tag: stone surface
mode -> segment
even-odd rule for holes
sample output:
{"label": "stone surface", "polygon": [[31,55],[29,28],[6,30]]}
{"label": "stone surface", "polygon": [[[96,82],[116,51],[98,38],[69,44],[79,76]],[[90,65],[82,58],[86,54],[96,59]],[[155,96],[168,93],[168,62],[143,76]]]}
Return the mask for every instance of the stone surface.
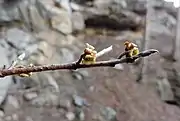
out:
{"label": "stone surface", "polygon": [[71,101],[67,99],[64,98],[60,98],[59,101],[59,108],[65,109],[66,110],[70,109],[71,105]]}
{"label": "stone surface", "polygon": [[61,48],[59,53],[60,55],[60,59],[61,63],[68,63],[73,62],[75,57],[74,56],[74,52],[66,48]]}
{"label": "stone surface", "polygon": [[36,92],[26,92],[28,93],[24,93],[24,99],[27,101],[29,101],[37,97],[38,96]]}
{"label": "stone surface", "polygon": [[46,106],[57,106],[59,102],[58,103],[58,98],[57,93],[59,93],[59,87],[56,82],[56,81],[51,75],[47,74],[40,73],[42,74],[38,75],[40,77],[38,77],[40,82],[39,85],[40,87],[41,85],[42,89],[37,97],[31,101],[31,104],[34,106],[39,106],[37,107]]}
{"label": "stone surface", "polygon": [[[1,78],[0,81],[1,82],[0,87],[0,106],[5,99],[7,95],[7,91],[8,91],[10,86],[12,82],[12,78],[10,77],[4,77],[6,78]],[[6,49],[0,46],[0,51],[1,59],[0,60],[1,68],[5,65],[9,66],[7,65],[9,65],[9,61],[7,56],[8,54]]]}
{"label": "stone surface", "polygon": [[18,111],[16,110],[20,108],[20,106],[19,102],[15,96],[9,95],[8,94],[7,99],[5,102],[4,106],[4,110],[6,115],[11,114],[14,112]]}
{"label": "stone surface", "polygon": [[84,121],[85,119],[85,114],[82,110],[79,114],[79,117],[80,121]]}
{"label": "stone surface", "polygon": [[0,111],[0,118],[4,117],[4,115],[5,115],[3,111]]}
{"label": "stone surface", "polygon": [[165,77],[164,79],[160,80],[157,81],[157,84],[158,88],[157,86],[161,99],[161,100],[166,101],[173,101],[174,99],[174,95],[172,91],[172,88],[169,82]]}
{"label": "stone surface", "polygon": [[0,4],[0,22],[10,22],[16,20],[20,20],[20,16],[18,10],[18,8],[14,6],[9,7],[2,4]]}
{"label": "stone surface", "polygon": [[114,68],[118,70],[123,71],[124,70],[124,66],[121,64],[116,64]]}
{"label": "stone surface", "polygon": [[75,95],[73,95],[73,100],[75,105],[82,107],[84,104],[84,99],[79,96]]}
{"label": "stone surface", "polygon": [[12,113],[12,120],[17,121],[19,120],[18,114],[14,113],[13,115]]}
{"label": "stone surface", "polygon": [[6,34],[6,40],[7,42],[12,44],[15,48],[20,49],[24,49],[29,46],[29,44],[34,42],[36,40],[28,33],[24,32],[24,31],[17,28],[12,28],[8,30]]}
{"label": "stone surface", "polygon": [[84,69],[79,69],[81,70],[72,71],[72,76],[76,79],[80,80],[84,80],[85,78],[89,77],[89,75],[88,71]]}
{"label": "stone surface", "polygon": [[85,29],[84,16],[79,12],[73,12],[72,15],[72,21],[73,27],[73,31],[81,31]]}
{"label": "stone surface", "polygon": [[59,6],[63,9],[65,9],[68,13],[69,16],[73,15],[72,14],[72,10],[70,2],[70,0],[55,0],[55,3],[58,4],[59,4]]}
{"label": "stone surface", "polygon": [[67,112],[66,114],[66,118],[70,121],[71,121],[75,119],[75,114],[72,112]]}
{"label": "stone surface", "polygon": [[152,34],[153,35],[161,34],[163,33],[169,35],[172,33],[173,27],[174,27],[176,23],[176,19],[171,15],[166,12],[165,10],[161,10],[157,11],[158,10],[153,10],[152,16],[151,17],[151,21],[149,23],[151,28],[150,31]]}
{"label": "stone surface", "polygon": [[84,121],[85,119],[85,115],[84,111],[80,108],[76,108],[75,112],[76,116],[80,121]]}
{"label": "stone surface", "polygon": [[38,31],[43,31],[47,30],[48,26],[48,21],[43,18],[40,14],[37,9],[34,5],[30,5],[32,6],[29,6],[29,20],[31,24],[33,31],[40,32]]}
{"label": "stone surface", "polygon": [[48,87],[48,86],[52,87],[53,91],[52,89],[51,92],[59,92],[59,86],[54,78],[50,75],[46,74],[47,75],[46,78],[48,82],[47,84],[45,83],[41,86]]}
{"label": "stone surface", "polygon": [[30,23],[28,11],[29,2],[26,0],[25,0],[21,2],[21,5],[20,3],[18,7],[21,19],[23,20],[25,24],[28,28],[28,29],[32,28],[30,27]]}
{"label": "stone surface", "polygon": [[38,96],[38,97],[32,100],[31,103],[33,106],[40,107],[48,107],[57,106],[58,104],[58,96],[51,93],[45,92],[47,93],[42,93],[39,95]]}
{"label": "stone surface", "polygon": [[110,120],[115,120],[116,118],[116,111],[110,107],[106,107],[106,108],[102,110],[103,115],[105,116],[107,120],[112,121]]}
{"label": "stone surface", "polygon": [[89,106],[90,105],[87,101],[87,100],[77,95],[73,95],[73,101],[76,106],[80,107],[85,106]]}
{"label": "stone surface", "polygon": [[71,19],[68,15],[66,11],[60,11],[58,15],[52,17],[51,20],[52,27],[56,30],[61,32],[65,34],[69,34],[72,33],[72,24]]}
{"label": "stone surface", "polygon": [[115,11],[119,11],[123,8],[126,8],[127,6],[126,0],[105,0],[107,1],[103,0],[94,0],[94,3],[93,3],[95,7],[102,9],[110,9]]}

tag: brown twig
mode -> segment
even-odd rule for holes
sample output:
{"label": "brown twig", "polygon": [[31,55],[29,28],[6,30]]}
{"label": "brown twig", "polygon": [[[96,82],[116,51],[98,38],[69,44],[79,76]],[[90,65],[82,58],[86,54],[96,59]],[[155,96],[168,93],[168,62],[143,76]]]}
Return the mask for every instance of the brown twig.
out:
{"label": "brown twig", "polygon": [[[20,68],[14,67],[10,69],[4,69],[0,70],[0,76],[1,78],[6,76],[15,75],[23,73],[37,72],[48,71],[58,70],[67,69],[73,69],[84,68],[101,67],[111,67],[117,64],[122,63],[132,63],[137,59],[139,58],[148,56],[159,51],[152,49],[150,50],[144,51],[139,54],[136,56],[130,57],[132,58],[117,59],[106,61],[100,61],[95,63],[89,64],[82,64],[78,62],[81,60],[80,58],[79,61],[70,63],[68,64],[46,65],[39,66],[25,67]],[[82,59],[83,55],[81,55],[81,57]],[[130,60],[132,61],[129,61]]]}
{"label": "brown twig", "polygon": [[86,54],[82,54],[79,59],[76,63],[76,65],[79,65],[84,57],[85,55]]}
{"label": "brown twig", "polygon": [[120,59],[124,56],[130,52],[131,51],[126,51],[122,53],[118,56],[118,59]]}

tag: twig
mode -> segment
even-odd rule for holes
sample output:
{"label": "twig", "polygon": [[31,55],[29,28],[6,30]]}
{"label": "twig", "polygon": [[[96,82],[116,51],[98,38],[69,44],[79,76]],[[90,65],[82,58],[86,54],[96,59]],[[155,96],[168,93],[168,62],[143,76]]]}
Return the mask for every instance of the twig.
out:
{"label": "twig", "polygon": [[124,56],[130,52],[131,51],[125,51],[119,55],[118,58],[119,59],[120,59]]}
{"label": "twig", "polygon": [[[77,62],[73,62],[68,64],[46,65],[38,66],[26,67],[18,68],[14,67],[10,69],[4,69],[0,70],[0,76],[1,78],[7,76],[19,74],[24,73],[37,72],[58,70],[67,69],[73,69],[84,68],[101,67],[112,67],[114,65],[121,63],[132,63],[137,59],[139,58],[148,56],[159,51],[152,49],[149,50],[145,51],[144,51],[139,54],[140,55],[134,56],[131,58],[118,59],[106,61],[100,61],[95,63],[89,64],[80,64],[82,63],[77,64]],[[133,61],[128,61],[130,59]]]}
{"label": "twig", "polygon": [[85,55],[86,54],[82,54],[79,59],[76,63],[77,65],[80,64]]}

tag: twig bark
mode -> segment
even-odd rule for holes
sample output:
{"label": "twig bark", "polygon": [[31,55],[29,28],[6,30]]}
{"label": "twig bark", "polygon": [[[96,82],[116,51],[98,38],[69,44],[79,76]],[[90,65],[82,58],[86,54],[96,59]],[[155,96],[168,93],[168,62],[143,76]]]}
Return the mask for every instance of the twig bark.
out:
{"label": "twig bark", "polygon": [[[130,57],[132,58],[117,59],[106,61],[100,61],[95,63],[89,64],[84,64],[78,63],[79,61],[66,64],[62,64],[44,65],[40,66],[24,67],[20,68],[14,67],[10,69],[1,69],[0,72],[0,76],[1,78],[6,76],[15,75],[23,73],[37,72],[48,71],[58,70],[62,70],[69,69],[67,70],[75,69],[84,68],[101,67],[111,67],[117,64],[122,63],[132,63],[137,59],[139,58],[148,56],[154,53],[158,52],[158,51],[154,49],[149,49],[151,50],[147,50],[142,52],[136,56]],[[129,61],[130,60],[132,61]]]}

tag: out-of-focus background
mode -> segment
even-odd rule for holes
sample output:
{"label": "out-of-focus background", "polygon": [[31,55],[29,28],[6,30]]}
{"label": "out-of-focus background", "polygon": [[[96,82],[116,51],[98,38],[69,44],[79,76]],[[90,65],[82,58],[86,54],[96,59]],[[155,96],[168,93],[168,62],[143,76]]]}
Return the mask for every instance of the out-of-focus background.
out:
{"label": "out-of-focus background", "polygon": [[22,78],[18,76],[11,76],[0,79],[0,119],[7,121],[180,121],[180,34],[180,23],[180,9],[178,10],[179,0],[172,2],[166,2],[162,0],[69,0],[0,0],[0,63],[2,69],[6,64],[7,68],[18,55],[24,52],[26,53],[25,60],[20,63],[22,65],[27,65],[31,63],[35,65],[52,64],[69,63],[77,60],[82,53],[86,43],[91,44],[99,51],[113,44],[113,51],[97,59],[100,60],[109,60],[114,58],[124,51],[123,43],[127,39],[137,44],[140,49],[144,50],[152,48],[157,49],[161,52],[156,54],[134,64],[120,64],[113,68],[109,68],[105,67],[97,68],[80,69],[75,71],[71,70],[36,73],[27,78]]}

